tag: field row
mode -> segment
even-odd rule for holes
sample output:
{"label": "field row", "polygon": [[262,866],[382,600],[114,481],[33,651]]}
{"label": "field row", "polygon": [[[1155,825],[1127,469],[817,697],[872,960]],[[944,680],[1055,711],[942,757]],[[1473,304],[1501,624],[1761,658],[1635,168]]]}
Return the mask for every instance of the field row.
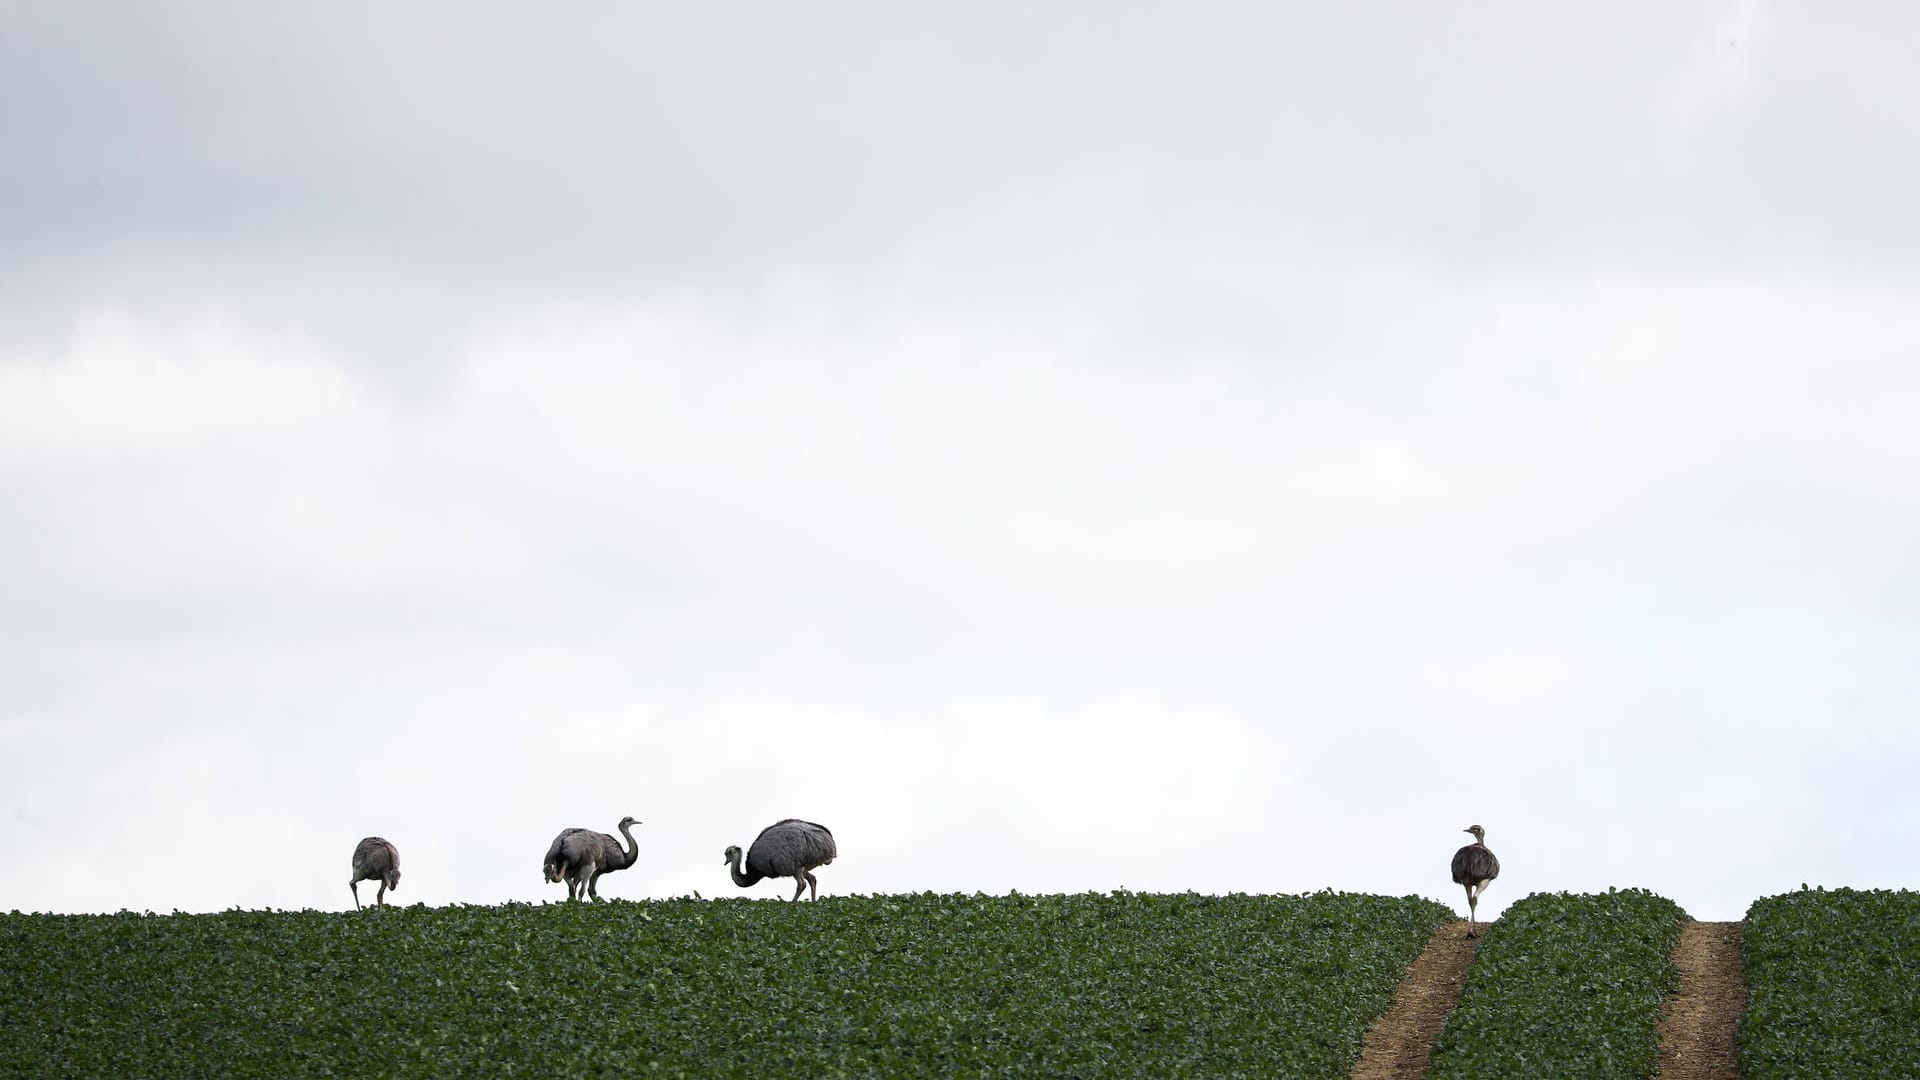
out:
{"label": "field row", "polygon": [[1514,903],[1491,928],[1471,967],[1465,992],[1435,1047],[1431,1075],[1438,1078],[1546,1076],[1651,1077],[1658,1048],[1657,1027],[1664,1000],[1674,983],[1668,958],[1687,914],[1675,903],[1639,889],[1592,895],[1534,894]]}
{"label": "field row", "polygon": [[1403,968],[1452,913],[1432,901],[1332,894],[1298,897],[1120,894],[1065,896],[903,896],[831,899],[800,905],[731,900],[322,912],[110,917],[0,916],[0,948],[9,960],[0,980],[0,1074],[40,1076],[375,1075],[492,1076],[1002,1075],[1209,1076],[1335,1076],[1354,1058],[1366,1022],[1385,1007]]}
{"label": "field row", "polygon": [[[1344,894],[1225,896],[1119,894],[841,897],[805,905],[730,900],[317,912],[230,912],[208,915],[0,915],[0,1076],[503,1076],[681,1075],[1344,1076],[1406,967],[1436,929],[1459,932],[1451,911],[1429,900]],[[1631,889],[1587,896],[1537,894],[1515,902],[1491,928],[1433,1058],[1434,1077],[1650,1076],[1661,1004],[1674,985],[1666,958],[1685,915],[1669,900]],[[1755,903],[1745,937],[1753,1002],[1740,1035],[1746,1076],[1920,1075],[1920,895],[1805,891]]]}

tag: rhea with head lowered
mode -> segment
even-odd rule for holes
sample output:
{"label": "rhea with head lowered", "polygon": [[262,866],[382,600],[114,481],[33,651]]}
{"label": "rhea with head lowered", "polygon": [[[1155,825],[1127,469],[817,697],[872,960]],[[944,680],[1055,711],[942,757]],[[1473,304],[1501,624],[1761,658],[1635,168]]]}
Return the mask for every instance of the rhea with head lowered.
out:
{"label": "rhea with head lowered", "polygon": [[1462,830],[1474,836],[1475,842],[1459,849],[1453,857],[1451,865],[1452,880],[1465,888],[1470,909],[1468,937],[1475,936],[1477,901],[1487,884],[1498,877],[1500,868],[1498,860],[1484,844],[1485,830],[1477,824]]}
{"label": "rhea with head lowered", "polygon": [[769,826],[760,833],[746,853],[744,873],[742,867],[742,851],[738,845],[729,846],[724,853],[734,883],[744,889],[765,878],[791,877],[796,880],[796,891],[792,900],[797,901],[802,893],[811,891],[810,898],[817,899],[817,880],[811,871],[815,868],[831,863],[838,853],[832,833],[822,825],[797,819],[787,819]]}
{"label": "rhea with head lowered", "polygon": [[376,880],[381,883],[376,897],[376,905],[384,905],[384,894],[389,889],[397,889],[401,874],[397,847],[381,837],[368,837],[360,841],[353,852],[349,885],[354,897],[357,909],[363,909],[357,893],[357,883],[362,880]]}
{"label": "rhea with head lowered", "polygon": [[627,815],[616,826],[626,839],[626,847],[609,834],[580,828],[564,829],[553,841],[543,863],[543,875],[548,882],[566,881],[570,899],[577,900],[586,897],[597,902],[597,880],[603,873],[629,868],[637,858],[637,844],[630,831],[631,826],[642,823]]}

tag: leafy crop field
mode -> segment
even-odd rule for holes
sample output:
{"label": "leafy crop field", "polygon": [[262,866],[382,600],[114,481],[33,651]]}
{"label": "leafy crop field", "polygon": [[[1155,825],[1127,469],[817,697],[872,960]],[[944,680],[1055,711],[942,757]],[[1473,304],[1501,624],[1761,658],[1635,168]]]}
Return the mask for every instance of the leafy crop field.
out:
{"label": "leafy crop field", "polygon": [[1401,972],[1451,911],[1429,900],[1344,894],[1219,897],[1122,894],[1003,897],[932,895],[831,898],[815,904],[685,900],[583,905],[371,909],[365,912],[230,912],[210,915],[0,916],[0,1074],[30,1076],[727,1076],[810,1075],[1339,1076],[1353,1065],[1367,1023],[1386,1007]]}
{"label": "leafy crop field", "polygon": [[1751,1000],[1739,1034],[1742,1074],[1755,1078],[1867,1076],[1920,1076],[1920,892],[1837,890],[1806,890],[1758,900],[1749,908],[1744,935],[1744,957]]}
{"label": "leafy crop field", "polygon": [[1658,1048],[1657,1028],[1663,1001],[1675,982],[1668,958],[1686,915],[1678,905],[1642,889],[1586,895],[1532,894],[1511,905],[1488,931],[1470,972],[1464,995],[1435,1047],[1430,1074],[1433,1078],[1576,1077],[1651,1077]]}

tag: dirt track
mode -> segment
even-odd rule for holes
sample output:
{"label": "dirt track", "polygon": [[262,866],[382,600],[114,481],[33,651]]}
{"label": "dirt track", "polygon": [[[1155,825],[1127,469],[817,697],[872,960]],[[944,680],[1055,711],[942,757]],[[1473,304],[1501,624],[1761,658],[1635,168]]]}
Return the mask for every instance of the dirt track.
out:
{"label": "dirt track", "polygon": [[1669,1002],[1661,1023],[1661,1050],[1656,1077],[1660,1080],[1738,1080],[1736,1030],[1748,1000],[1741,949],[1742,925],[1737,922],[1708,923],[1692,922],[1685,925],[1671,956],[1679,974],[1679,990]]}
{"label": "dirt track", "polygon": [[1463,993],[1467,971],[1481,938],[1466,939],[1464,920],[1438,928],[1396,989],[1390,1008],[1366,1035],[1361,1058],[1350,1075],[1355,1080],[1408,1080],[1425,1076],[1434,1042]]}
{"label": "dirt track", "polygon": [[[1680,980],[1675,996],[1668,1003],[1661,1021],[1657,1080],[1738,1080],[1735,1031],[1748,1002],[1741,951],[1741,923],[1686,923],[1671,955]],[[1480,939],[1465,939],[1463,922],[1440,927],[1405,974],[1386,1013],[1367,1034],[1361,1057],[1351,1075],[1354,1080],[1411,1080],[1425,1076],[1434,1042],[1463,993],[1468,970]]]}

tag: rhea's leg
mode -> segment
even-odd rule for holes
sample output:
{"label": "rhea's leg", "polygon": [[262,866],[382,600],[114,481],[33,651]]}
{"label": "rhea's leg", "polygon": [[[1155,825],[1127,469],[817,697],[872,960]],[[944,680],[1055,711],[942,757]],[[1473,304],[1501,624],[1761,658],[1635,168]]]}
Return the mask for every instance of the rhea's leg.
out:
{"label": "rhea's leg", "polygon": [[817,900],[817,878],[810,872],[806,872],[804,875],[809,888],[809,900]]}

